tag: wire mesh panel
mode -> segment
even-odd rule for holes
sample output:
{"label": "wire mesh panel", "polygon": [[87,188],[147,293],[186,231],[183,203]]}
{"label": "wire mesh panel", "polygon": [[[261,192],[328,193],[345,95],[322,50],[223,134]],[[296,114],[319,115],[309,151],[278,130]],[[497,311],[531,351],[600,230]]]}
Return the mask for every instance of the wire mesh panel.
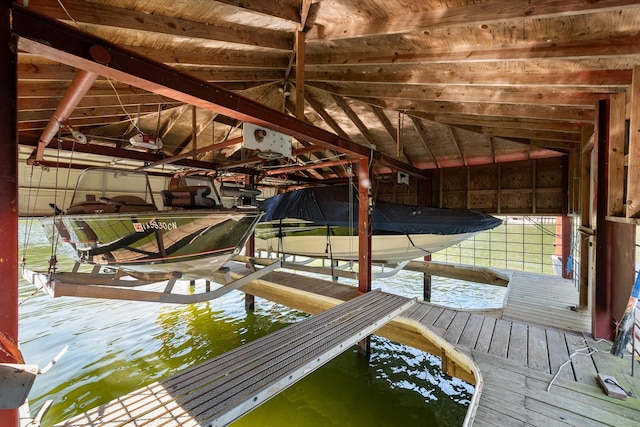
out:
{"label": "wire mesh panel", "polygon": [[[433,254],[432,259],[436,261],[440,261],[514,270],[548,274],[561,274],[561,265],[556,255],[560,252],[556,245],[561,244],[559,233],[556,229],[556,217],[540,216],[530,216],[516,217],[508,216],[502,218],[503,224],[493,229],[481,233],[472,238],[439,252]],[[574,238],[571,244],[571,253],[574,254],[575,249]],[[575,255],[570,258],[575,259]]]}

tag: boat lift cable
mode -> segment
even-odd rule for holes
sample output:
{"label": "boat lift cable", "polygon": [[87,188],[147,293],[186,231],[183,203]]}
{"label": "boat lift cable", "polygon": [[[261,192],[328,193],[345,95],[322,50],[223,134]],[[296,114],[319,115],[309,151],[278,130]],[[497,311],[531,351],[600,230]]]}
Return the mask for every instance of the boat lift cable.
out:
{"label": "boat lift cable", "polygon": [[[54,186],[54,222],[56,221],[56,217],[62,212],[57,206],[59,183],[59,177],[61,150],[61,146],[58,145],[56,160],[55,185]],[[49,267],[48,269],[50,273],[55,271],[57,260],[57,248],[59,240],[57,233],[53,233],[51,237],[51,252],[49,262]],[[66,206],[67,189],[69,188],[69,183],[71,172],[71,166],[73,162],[73,158],[75,151],[75,146],[76,142],[74,138],[72,145],[71,154],[68,162],[67,175],[65,185],[65,189],[62,201],[62,207]],[[59,129],[61,133],[62,124]]]}
{"label": "boat lift cable", "polygon": [[[29,188],[27,194],[27,210],[26,208],[27,217],[30,218],[27,223],[26,231],[24,235],[24,239],[22,247],[23,249],[23,254],[21,260],[21,264],[23,268],[26,263],[26,256],[30,241],[31,233],[34,221],[31,202],[33,197],[32,198],[33,182],[33,178],[35,169],[35,165],[31,165],[31,169],[29,179]],[[36,206],[42,181],[42,174],[41,172],[36,192],[35,197],[33,204],[33,210],[35,211]]]}

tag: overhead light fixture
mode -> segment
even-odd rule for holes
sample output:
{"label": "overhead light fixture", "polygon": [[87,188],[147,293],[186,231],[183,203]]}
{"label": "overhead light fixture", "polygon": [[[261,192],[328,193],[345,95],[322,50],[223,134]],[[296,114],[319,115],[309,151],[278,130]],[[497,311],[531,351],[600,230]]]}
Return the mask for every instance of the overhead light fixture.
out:
{"label": "overhead light fixture", "polygon": [[152,135],[147,135],[142,133],[138,133],[129,139],[129,141],[133,146],[137,147],[146,148],[150,149],[157,150],[161,149],[163,145],[160,138]]}

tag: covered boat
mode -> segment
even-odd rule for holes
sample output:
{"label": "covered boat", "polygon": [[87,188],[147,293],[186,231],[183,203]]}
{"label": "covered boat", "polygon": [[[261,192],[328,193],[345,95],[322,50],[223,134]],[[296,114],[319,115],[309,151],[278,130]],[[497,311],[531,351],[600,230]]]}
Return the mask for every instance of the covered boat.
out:
{"label": "covered boat", "polygon": [[153,177],[154,186],[146,172],[107,168],[90,168],[80,174],[69,208],[64,211],[56,207],[56,215],[41,219],[49,237],[55,241],[59,239],[71,248],[79,262],[120,269],[135,276],[135,273],[171,274],[178,273],[184,278],[208,278],[234,255],[238,254],[253,231],[262,213],[258,208],[223,208],[221,199],[211,178],[202,176],[184,176],[177,178]]}
{"label": "covered boat", "polygon": [[[298,255],[314,258],[329,258],[337,260],[358,260],[358,209],[357,192],[341,187],[319,187],[293,191],[277,195],[264,201],[261,205],[265,212],[262,222],[256,227],[256,250]],[[444,209],[422,206],[412,206],[381,202],[377,202],[373,207],[372,222],[372,261],[378,263],[400,262],[427,255],[463,241],[482,231],[491,229],[501,224],[501,219],[476,211],[464,209]]]}

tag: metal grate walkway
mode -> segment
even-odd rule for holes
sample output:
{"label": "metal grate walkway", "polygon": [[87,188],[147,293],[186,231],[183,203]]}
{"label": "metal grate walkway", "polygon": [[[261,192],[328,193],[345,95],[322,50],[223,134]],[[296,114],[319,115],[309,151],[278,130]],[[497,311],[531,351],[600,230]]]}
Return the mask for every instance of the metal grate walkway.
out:
{"label": "metal grate walkway", "polygon": [[158,425],[203,426],[226,425],[256,407],[346,350],[382,326],[414,304],[415,300],[374,290],[274,333],[242,346],[166,379],[155,383],[96,408],[58,425],[63,426],[115,426],[132,425],[137,426]]}

